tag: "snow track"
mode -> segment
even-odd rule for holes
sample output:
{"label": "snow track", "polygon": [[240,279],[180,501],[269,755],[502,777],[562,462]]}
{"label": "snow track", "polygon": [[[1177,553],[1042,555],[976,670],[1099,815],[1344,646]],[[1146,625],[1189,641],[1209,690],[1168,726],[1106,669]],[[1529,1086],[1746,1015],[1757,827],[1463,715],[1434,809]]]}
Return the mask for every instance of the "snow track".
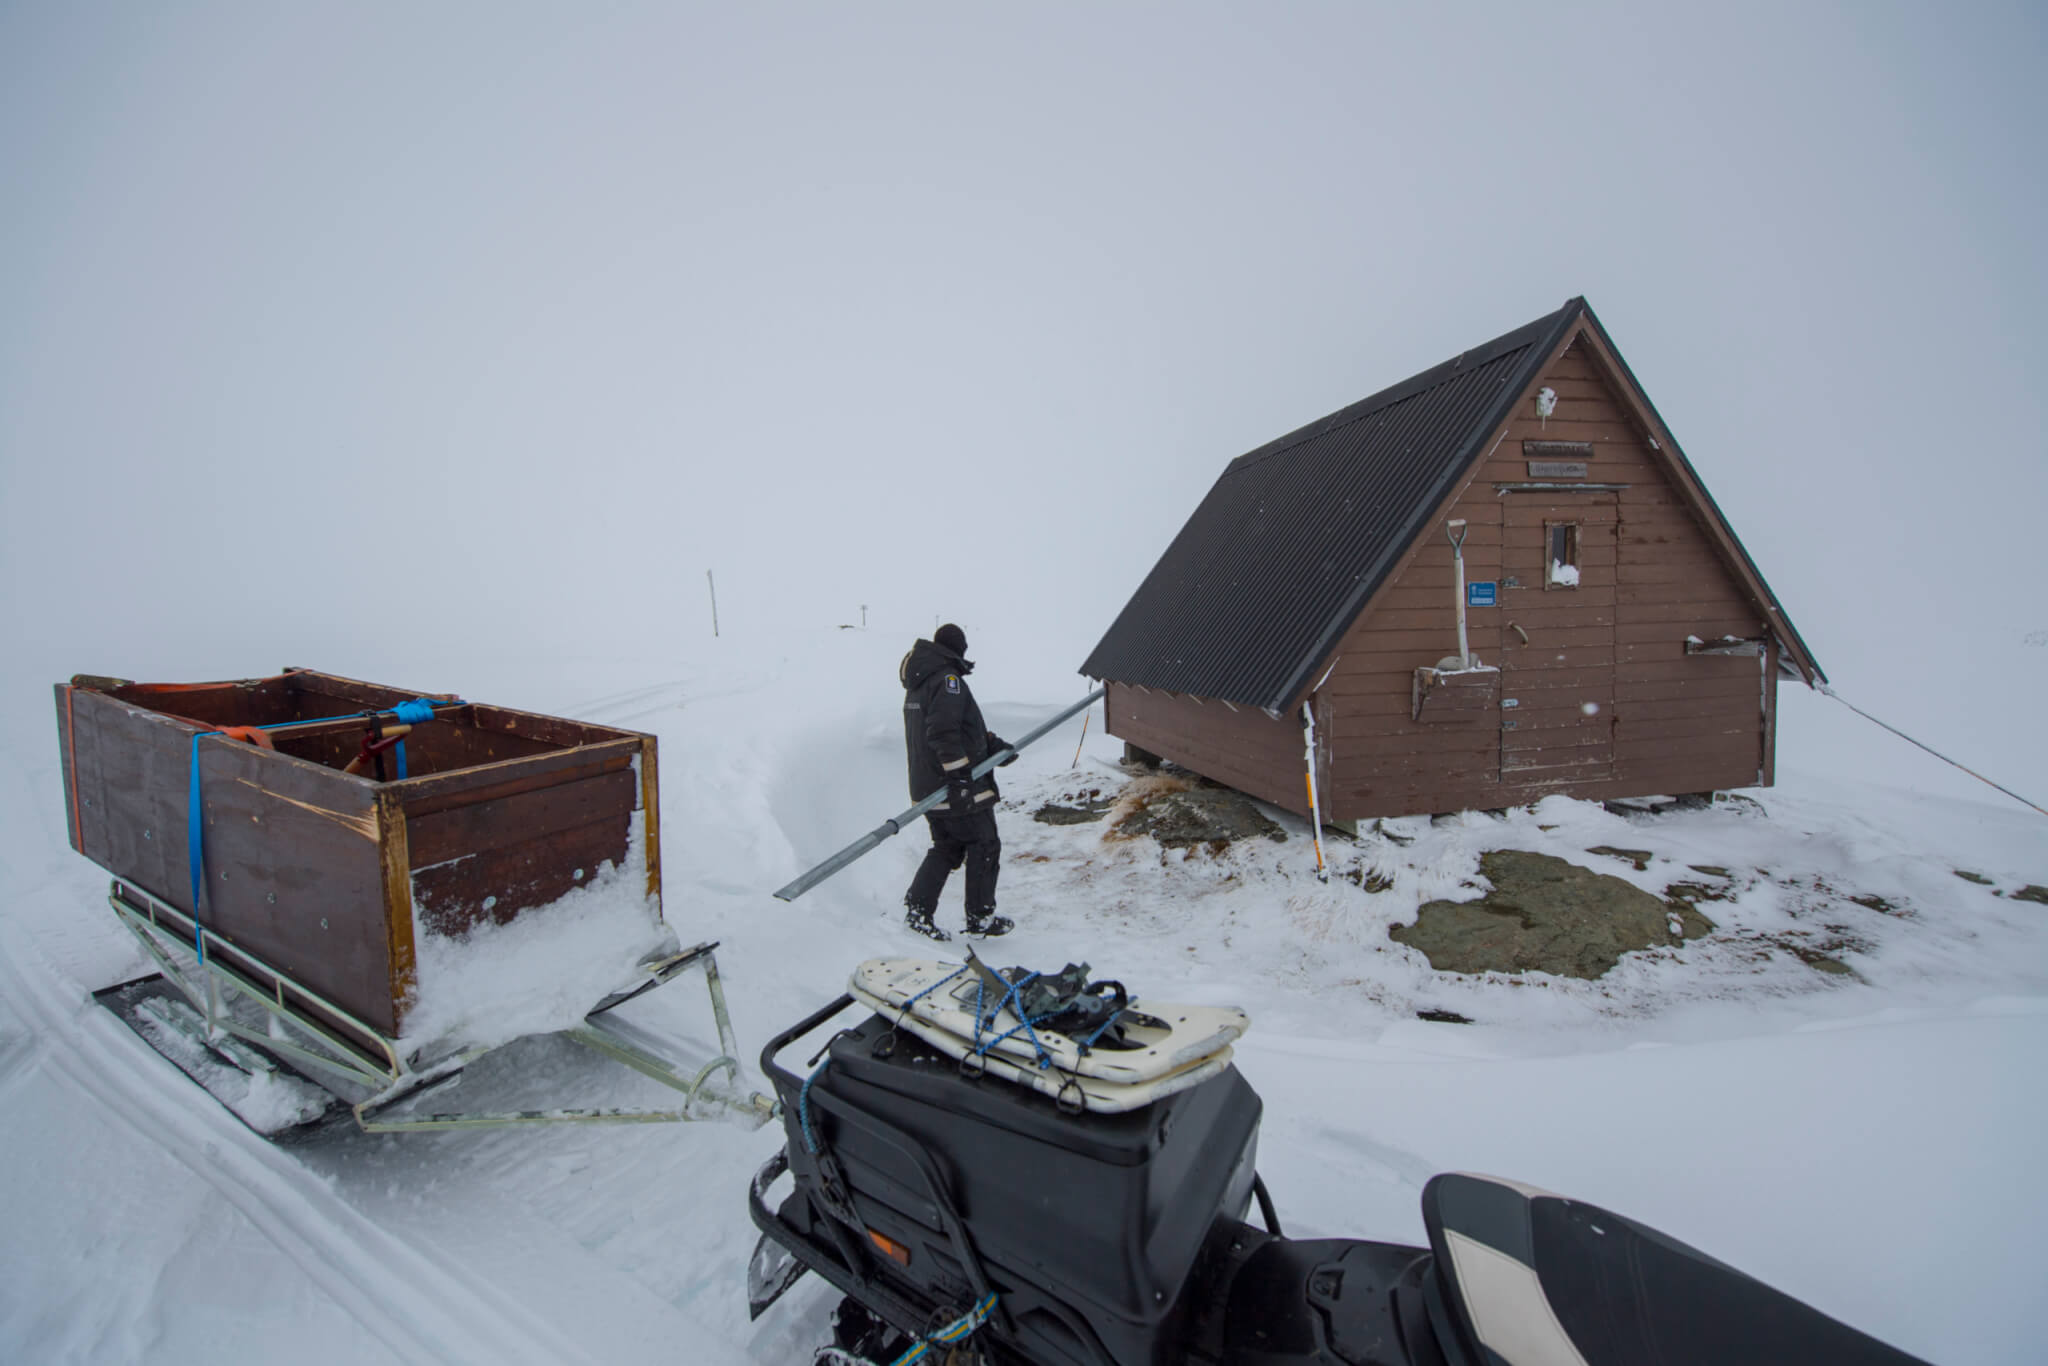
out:
{"label": "snow track", "polygon": [[9,1084],[26,1078],[25,1060],[38,1076],[87,1101],[97,1114],[165,1154],[245,1219],[308,1279],[401,1361],[426,1363],[468,1359],[546,1362],[589,1360],[584,1348],[522,1302],[431,1249],[401,1241],[365,1218],[289,1155],[252,1133],[226,1112],[195,1093],[191,1083],[47,965],[35,947],[10,932],[0,942],[0,991],[37,1036],[11,1049],[0,1072]]}

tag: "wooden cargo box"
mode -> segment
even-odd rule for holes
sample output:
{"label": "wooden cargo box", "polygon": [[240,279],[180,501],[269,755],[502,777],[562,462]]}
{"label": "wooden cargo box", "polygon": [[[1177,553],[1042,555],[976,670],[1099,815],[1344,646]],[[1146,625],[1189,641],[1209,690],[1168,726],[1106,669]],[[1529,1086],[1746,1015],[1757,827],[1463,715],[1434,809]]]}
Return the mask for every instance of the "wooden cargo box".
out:
{"label": "wooden cargo box", "polygon": [[[145,684],[81,675],[55,691],[72,847],[117,877],[195,917],[208,930],[390,1037],[400,1036],[415,1000],[417,936],[450,937],[554,902],[600,875],[644,877],[650,921],[660,921],[656,740],[650,735],[425,694],[436,712],[405,735],[405,777],[387,755],[389,781],[342,771],[360,753],[370,719],[423,694],[299,669],[273,677],[204,684]],[[203,838],[199,905],[193,903],[188,824],[196,789]],[[229,727],[261,727],[274,748],[210,732]]]}

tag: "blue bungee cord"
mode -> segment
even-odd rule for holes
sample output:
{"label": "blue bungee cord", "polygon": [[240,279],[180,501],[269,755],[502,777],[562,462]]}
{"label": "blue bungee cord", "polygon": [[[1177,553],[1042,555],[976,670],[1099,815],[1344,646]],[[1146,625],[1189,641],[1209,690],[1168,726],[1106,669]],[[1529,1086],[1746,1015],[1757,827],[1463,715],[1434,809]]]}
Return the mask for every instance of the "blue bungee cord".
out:
{"label": "blue bungee cord", "polygon": [[[984,1059],[990,1049],[1022,1031],[1027,1035],[1036,1055],[1036,1065],[1041,1070],[1051,1069],[1054,1059],[1034,1029],[1036,1022],[1026,1014],[1018,994],[1022,989],[1042,974],[1034,971],[1010,984],[1002,999],[992,1010],[984,1011],[983,983],[977,981],[975,1056]],[[1011,1008],[1021,1023],[984,1043],[982,1039],[984,1018],[991,1022],[1006,1008]]]}
{"label": "blue bungee cord", "polygon": [[976,1301],[968,1312],[943,1329],[927,1337],[920,1338],[916,1345],[895,1360],[891,1366],[910,1366],[924,1359],[927,1353],[937,1346],[954,1343],[964,1339],[985,1323],[995,1306],[998,1298],[993,1291]]}

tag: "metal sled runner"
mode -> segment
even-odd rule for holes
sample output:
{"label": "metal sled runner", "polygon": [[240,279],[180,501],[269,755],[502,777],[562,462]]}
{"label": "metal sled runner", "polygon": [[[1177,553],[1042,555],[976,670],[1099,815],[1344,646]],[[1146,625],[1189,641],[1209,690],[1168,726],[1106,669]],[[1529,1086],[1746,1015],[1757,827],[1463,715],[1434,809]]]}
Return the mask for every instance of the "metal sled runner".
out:
{"label": "metal sled runner", "polygon": [[[601,1000],[565,1037],[681,1093],[681,1105],[665,1110],[580,1109],[398,1114],[394,1110],[458,1079],[466,1067],[491,1050],[471,1047],[439,1057],[423,1057],[248,952],[204,928],[174,906],[117,879],[109,890],[109,904],[159,969],[159,974],[97,991],[97,997],[194,1079],[261,1130],[193,1061],[192,1051],[164,1047],[163,1031],[180,1034],[212,1055],[212,1061],[257,1079],[308,1078],[349,1108],[364,1131],[393,1132],[558,1123],[681,1122],[725,1110],[765,1122],[774,1108],[766,1096],[740,1091],[737,1049],[711,942],[640,964],[644,979]],[[694,969],[703,973],[721,1053],[692,1071],[662,1055],[662,1043],[609,1012]]]}

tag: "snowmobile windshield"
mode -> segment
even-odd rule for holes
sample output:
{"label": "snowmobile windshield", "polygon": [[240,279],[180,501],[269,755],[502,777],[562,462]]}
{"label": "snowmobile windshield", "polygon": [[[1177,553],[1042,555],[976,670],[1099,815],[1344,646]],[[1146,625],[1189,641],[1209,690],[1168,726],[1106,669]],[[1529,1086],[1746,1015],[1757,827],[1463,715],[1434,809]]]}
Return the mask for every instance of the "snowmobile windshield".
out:
{"label": "snowmobile windshield", "polygon": [[1618,1366],[1655,1360],[1668,1366],[1699,1366],[1738,1361],[1823,1361],[1861,1366],[1902,1366],[1917,1360],[1655,1230],[1597,1207],[1490,1177],[1448,1173],[1430,1180],[1423,1196],[1423,1213],[1435,1259],[1437,1285],[1431,1308],[1438,1332],[1472,1361],[1501,1360],[1512,1366]]}

